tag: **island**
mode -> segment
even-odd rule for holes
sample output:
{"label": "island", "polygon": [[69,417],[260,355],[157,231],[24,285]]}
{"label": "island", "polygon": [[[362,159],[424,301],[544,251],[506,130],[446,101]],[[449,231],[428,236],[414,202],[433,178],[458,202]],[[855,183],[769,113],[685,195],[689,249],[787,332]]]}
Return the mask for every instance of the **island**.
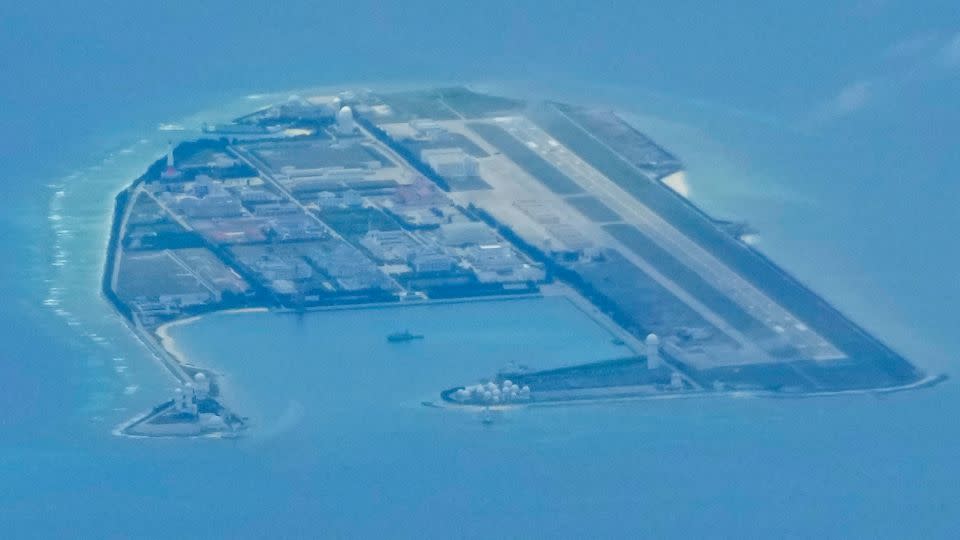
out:
{"label": "island", "polygon": [[[167,326],[213,311],[263,309],[301,313],[311,310],[529,296],[563,296],[605,327],[625,352],[622,357],[550,370],[509,369],[469,385],[452,381],[432,406],[486,408],[606,399],[646,399],[744,393],[774,396],[805,396],[857,392],[890,392],[935,384],[944,376],[929,376],[848,318],[750,244],[750,226],[711,217],[684,196],[684,166],[679,159],[609,110],[501,97],[456,87],[398,92],[346,91],[331,95],[295,96],[224,124],[203,126],[204,138],[179,143],[117,196],[102,286],[104,296],[180,383],[175,396],[117,430],[129,436],[234,436],[248,427],[247,419],[228,409],[215,372],[193,365],[164,345]],[[405,330],[387,338],[397,342],[423,337]]]}

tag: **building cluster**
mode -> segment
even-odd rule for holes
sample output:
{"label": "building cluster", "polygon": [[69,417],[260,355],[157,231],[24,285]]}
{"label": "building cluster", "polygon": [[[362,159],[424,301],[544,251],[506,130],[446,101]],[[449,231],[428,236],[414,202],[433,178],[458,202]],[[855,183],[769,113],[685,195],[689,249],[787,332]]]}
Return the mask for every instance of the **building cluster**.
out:
{"label": "building cluster", "polygon": [[[143,183],[129,211],[133,219],[124,232],[120,277],[120,297],[153,323],[221,302],[299,305],[457,296],[533,290],[546,278],[545,271],[487,225],[458,204],[433,181],[369,136],[354,116],[349,95],[321,102],[295,97],[288,102],[237,120],[232,126],[248,135],[228,142],[202,141],[186,151],[184,144],[168,154],[157,175]],[[475,149],[457,140],[431,120],[410,123],[424,147],[417,154],[433,171],[452,181],[480,181]],[[139,272],[124,272],[138,259],[148,260],[160,253],[168,254],[163,271],[137,282]],[[214,261],[201,268],[180,256],[185,249],[204,250]],[[267,133],[286,132],[284,137],[259,137],[241,126],[255,126]],[[244,286],[224,289],[225,274],[233,274]]]}
{"label": "building cluster", "polygon": [[544,280],[545,274],[543,268],[534,264],[486,224],[471,218],[433,187],[421,185],[399,191],[388,197],[371,198],[371,203],[386,209],[401,222],[402,228],[390,231],[372,230],[361,239],[361,244],[379,263],[394,265],[394,273],[430,274],[454,272],[450,279],[458,279],[461,274],[468,274],[479,283],[534,283]]}
{"label": "building cluster", "polygon": [[436,173],[443,177],[456,179],[468,177],[474,177],[479,176],[479,166],[478,161],[463,150],[459,148],[436,148],[434,149],[425,149],[421,151],[421,160],[431,167]]}

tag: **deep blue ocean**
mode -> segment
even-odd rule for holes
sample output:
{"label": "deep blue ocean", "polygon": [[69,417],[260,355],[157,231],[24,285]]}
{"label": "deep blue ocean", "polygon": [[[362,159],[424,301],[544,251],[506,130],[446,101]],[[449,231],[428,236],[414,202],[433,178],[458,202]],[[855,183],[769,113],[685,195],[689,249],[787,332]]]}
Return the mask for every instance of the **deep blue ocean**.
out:
{"label": "deep blue ocean", "polygon": [[[192,359],[222,371],[238,407],[258,411],[250,436],[237,440],[127,440],[110,435],[116,425],[168,396],[174,384],[97,294],[113,196],[165,150],[167,139],[191,137],[202,121],[218,121],[309,88],[464,83],[482,90],[612,107],[686,161],[693,199],[718,217],[744,218],[760,231],[760,247],[846,313],[928,371],[956,376],[960,346],[960,238],[960,15],[952,2],[855,1],[802,4],[672,2],[671,7],[570,2],[382,3],[250,5],[219,1],[175,8],[158,4],[0,5],[0,249],[0,538],[301,537],[713,537],[954,538],[960,535],[960,469],[958,465],[960,389],[954,378],[932,389],[892,395],[793,400],[695,399],[532,409],[507,413],[486,427],[473,414],[422,407],[441,387],[474,380],[512,362],[544,366],[615,356],[609,336],[564,301],[551,299],[288,316],[256,314],[211,317],[173,331],[179,345]],[[423,342],[388,348],[383,334],[408,326],[429,335]],[[159,131],[163,123],[183,124],[184,132]]]}

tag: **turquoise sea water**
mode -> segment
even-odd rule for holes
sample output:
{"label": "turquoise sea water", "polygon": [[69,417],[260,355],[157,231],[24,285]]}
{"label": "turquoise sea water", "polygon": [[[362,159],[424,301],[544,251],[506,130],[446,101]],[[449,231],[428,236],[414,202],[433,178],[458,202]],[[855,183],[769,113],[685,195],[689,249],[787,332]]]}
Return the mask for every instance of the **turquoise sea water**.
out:
{"label": "turquoise sea water", "polygon": [[[127,440],[109,435],[115,425],[169,395],[173,383],[97,294],[112,197],[180,134],[155,130],[162,121],[191,128],[267,102],[247,94],[345,81],[508,80],[487,88],[618,107],[688,163],[694,199],[722,217],[745,217],[762,232],[761,248],[866,327],[931,372],[955,375],[957,362],[958,220],[956,69],[947,67],[950,42],[960,26],[953,3],[835,2],[790,6],[759,2],[749,7],[676,3],[661,13],[630,1],[589,12],[564,1],[526,11],[514,1],[502,6],[328,6],[293,2],[281,10],[214,3],[205,7],[125,8],[4,6],[0,18],[2,135],[0,332],[0,537],[548,537],[957,537],[960,473],[955,458],[960,432],[951,412],[960,405],[960,386],[953,380],[929,390],[892,395],[799,400],[708,399],[609,404],[514,411],[485,428],[472,414],[421,407],[436,389],[488,374],[513,359],[538,366],[616,352],[601,330],[554,300],[446,306],[439,318],[421,308],[317,314],[298,319],[264,314],[212,317],[176,331],[180,346],[200,362],[223,370],[239,407],[261,412],[249,437],[234,441]],[[822,104],[859,80],[870,89],[834,119],[812,122]],[[428,336],[423,342],[388,348],[382,336],[407,326]]]}

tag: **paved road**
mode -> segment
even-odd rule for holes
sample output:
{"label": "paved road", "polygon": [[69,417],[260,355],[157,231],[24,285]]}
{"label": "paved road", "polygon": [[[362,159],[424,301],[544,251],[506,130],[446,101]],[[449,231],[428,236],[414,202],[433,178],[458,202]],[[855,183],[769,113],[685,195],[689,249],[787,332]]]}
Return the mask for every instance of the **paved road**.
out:
{"label": "paved road", "polygon": [[804,325],[790,311],[773,301],[741,276],[671,225],[647,206],[553,139],[547,133],[527,120],[518,118],[512,125],[515,137],[536,143],[532,148],[584,186],[593,194],[623,217],[625,222],[631,223],[686,265],[704,278],[707,282],[777,334],[781,334],[795,347],[816,358],[835,358],[844,356],[827,341]]}

